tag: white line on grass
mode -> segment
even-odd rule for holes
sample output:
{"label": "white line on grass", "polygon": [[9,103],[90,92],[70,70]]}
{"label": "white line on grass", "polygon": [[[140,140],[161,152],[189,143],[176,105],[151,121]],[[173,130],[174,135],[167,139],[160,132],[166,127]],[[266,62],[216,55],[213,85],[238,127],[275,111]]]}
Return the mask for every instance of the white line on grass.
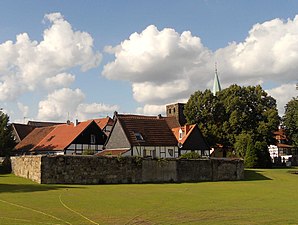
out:
{"label": "white line on grass", "polygon": [[99,224],[93,221],[82,214],[74,210],[69,207],[64,203],[63,202],[61,198],[61,194],[62,195],[61,193],[59,197],[60,202],[65,208],[74,213],[75,213],[88,221],[94,224],[99,225]]}
{"label": "white line on grass", "polygon": [[50,217],[59,221],[61,221],[67,224],[72,225],[72,224],[64,220],[54,216],[50,214],[48,214],[44,212],[37,210],[24,206],[17,204],[13,203],[0,199],[0,203],[1,202],[15,206],[21,208],[29,210],[34,212],[39,213],[46,216]]}
{"label": "white line on grass", "polygon": [[30,220],[26,219],[22,219],[10,217],[6,217],[0,216],[0,219],[12,220],[16,221],[25,222],[30,222],[31,225],[33,222],[35,223],[42,224],[58,225],[62,225],[59,223],[54,224],[52,223],[42,222],[38,222]]}

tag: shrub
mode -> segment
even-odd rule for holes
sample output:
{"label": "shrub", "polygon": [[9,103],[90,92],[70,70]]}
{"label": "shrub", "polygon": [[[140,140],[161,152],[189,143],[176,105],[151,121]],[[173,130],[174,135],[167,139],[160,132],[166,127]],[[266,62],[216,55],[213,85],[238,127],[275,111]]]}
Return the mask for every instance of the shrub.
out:
{"label": "shrub", "polygon": [[247,144],[246,154],[244,159],[245,167],[249,168],[253,168],[256,167],[257,163],[257,158],[258,160],[254,146],[251,142]]}
{"label": "shrub", "polygon": [[95,154],[95,150],[93,149],[84,149],[82,153],[82,155],[94,155]]}
{"label": "shrub", "polygon": [[197,159],[201,158],[201,155],[199,153],[195,152],[189,152],[184,154],[183,154],[178,158],[183,159]]}

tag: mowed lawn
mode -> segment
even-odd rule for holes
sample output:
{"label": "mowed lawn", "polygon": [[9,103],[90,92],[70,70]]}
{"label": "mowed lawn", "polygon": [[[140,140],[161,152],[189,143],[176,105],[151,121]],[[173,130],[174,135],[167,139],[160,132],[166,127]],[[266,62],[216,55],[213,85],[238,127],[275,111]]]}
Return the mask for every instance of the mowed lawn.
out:
{"label": "mowed lawn", "polygon": [[246,177],[244,181],[230,182],[211,182],[168,184],[136,184],[114,185],[40,185],[25,179],[10,175],[0,175],[0,224],[6,225],[31,224],[71,224],[75,225],[92,224],[223,224],[283,224],[298,224],[298,175],[289,173],[290,169],[263,170],[245,170]]}

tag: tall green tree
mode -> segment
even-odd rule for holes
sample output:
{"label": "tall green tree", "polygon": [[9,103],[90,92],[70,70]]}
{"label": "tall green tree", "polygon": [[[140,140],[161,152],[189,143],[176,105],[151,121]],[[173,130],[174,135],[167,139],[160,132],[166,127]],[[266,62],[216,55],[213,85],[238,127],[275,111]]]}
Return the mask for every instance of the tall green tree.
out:
{"label": "tall green tree", "polygon": [[244,163],[245,167],[249,168],[253,168],[257,166],[257,163],[258,159],[256,150],[251,140],[247,143],[246,149],[246,153],[244,159]]}
{"label": "tall green tree", "polygon": [[254,86],[243,87],[236,85],[231,85],[230,87],[219,92],[219,99],[224,105],[228,119],[224,125],[224,130],[228,137],[230,143],[234,143],[237,136],[243,132],[251,133],[254,141],[264,141],[269,144],[274,142],[273,136],[273,132],[276,131],[280,121],[276,105],[276,100],[270,96],[262,89],[260,85]]}
{"label": "tall green tree", "polygon": [[[203,134],[210,144],[213,145],[216,143],[226,146],[234,147],[238,156],[245,158],[249,148],[253,148],[258,151],[266,151],[259,154],[249,149],[251,155],[250,160],[256,158],[256,160],[250,165],[259,165],[259,162],[267,164],[268,149],[263,147],[274,143],[273,132],[277,130],[280,120],[277,109],[276,100],[267,94],[260,85],[254,86],[243,87],[236,85],[231,85],[230,87],[218,92],[216,96],[212,95],[211,91],[207,90],[203,92],[197,91],[191,96],[186,105],[184,113],[188,123],[197,123],[202,131]],[[247,140],[248,136],[252,143],[248,145]],[[258,159],[258,157],[264,157],[267,159]],[[255,146],[256,141],[260,144]]]}
{"label": "tall green tree", "polygon": [[250,143],[251,145],[252,143],[252,138],[250,134],[243,132],[237,136],[234,144],[234,148],[237,156],[243,158],[245,158],[247,149]]}
{"label": "tall green tree", "polygon": [[11,152],[11,151],[15,145],[15,142],[12,134],[12,130],[10,125],[9,124],[9,119],[8,115],[4,113],[0,110],[0,156],[9,156]]}
{"label": "tall green tree", "polygon": [[284,124],[287,136],[290,140],[293,145],[297,147],[298,147],[298,97],[296,97],[289,101],[285,107],[285,113],[283,117],[283,124]]}
{"label": "tall green tree", "polygon": [[197,123],[203,135],[207,141],[210,145],[214,145],[217,143],[221,143],[225,142],[225,137],[222,129],[223,127],[223,122],[227,119],[225,114],[225,110],[223,105],[218,98],[219,97],[214,96],[210,90],[205,90],[204,92],[198,91],[191,95],[191,96],[184,108],[184,114],[186,117],[188,123],[192,124]]}
{"label": "tall green tree", "polygon": [[272,166],[272,162],[269,151],[268,152],[268,147],[266,142],[264,141],[258,141],[254,144],[254,148],[257,156],[257,162],[256,167],[261,168],[271,168]]}

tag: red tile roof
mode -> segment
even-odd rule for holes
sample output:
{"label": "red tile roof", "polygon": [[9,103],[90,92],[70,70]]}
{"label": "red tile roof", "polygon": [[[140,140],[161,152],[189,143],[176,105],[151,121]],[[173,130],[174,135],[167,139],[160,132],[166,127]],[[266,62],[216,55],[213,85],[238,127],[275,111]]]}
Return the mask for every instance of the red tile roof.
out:
{"label": "red tile roof", "polygon": [[93,120],[88,120],[90,121],[81,122],[75,127],[73,123],[69,124],[64,124],[48,127],[36,128],[22,141],[15,147],[15,150],[20,151],[32,151],[36,150],[40,151],[59,150],[65,150],[75,139],[79,135],[93,122]]}
{"label": "red tile roof", "polygon": [[172,129],[172,128],[176,128],[181,126],[178,121],[176,117],[163,117],[166,121],[167,122],[169,127]]}
{"label": "red tile roof", "polygon": [[[182,127],[180,127],[172,128],[172,131],[176,138],[179,143],[184,144],[184,143],[187,139],[196,125],[186,125]],[[180,141],[179,138],[179,130],[181,129],[183,133],[182,139]]]}
{"label": "red tile roof", "polygon": [[53,126],[49,126],[51,127],[46,127],[36,128],[30,133],[19,143],[15,146],[15,150],[18,151],[28,151],[32,149],[35,146],[47,135],[53,130],[56,128]]}
{"label": "red tile roof", "polygon": [[101,129],[104,129],[107,125],[112,126],[114,122],[113,119],[109,118],[111,117],[108,117],[104,118],[94,119],[94,120]]}
{"label": "red tile roof", "polygon": [[33,126],[28,125],[24,124],[12,123],[13,132],[15,136],[17,141],[19,142],[25,138],[29,133],[33,131],[35,127]]}
{"label": "red tile roof", "polygon": [[90,121],[80,122],[75,126],[71,123],[70,125],[64,124],[55,126],[55,129],[54,129],[37,144],[32,150],[63,150],[67,148],[75,139],[80,134],[94,121],[92,120],[88,120]]}
{"label": "red tile roof", "polygon": [[61,124],[65,124],[66,123],[56,122],[52,122],[36,121],[28,121],[27,125],[35,127],[45,127],[57,125]]}
{"label": "red tile roof", "polygon": [[36,128],[41,127],[47,127],[62,124],[64,123],[51,122],[33,121],[28,121],[28,123],[26,124],[12,123],[13,133],[16,138],[16,141],[19,142],[25,138],[30,132]]}
{"label": "red tile roof", "polygon": [[[132,146],[139,146],[137,145],[146,146],[172,146],[177,145],[177,141],[171,130],[168,125],[167,121],[164,117],[154,116],[133,115],[129,115],[117,114],[117,120],[121,125],[129,141]],[[136,133],[142,134],[143,140],[137,140]]]}

